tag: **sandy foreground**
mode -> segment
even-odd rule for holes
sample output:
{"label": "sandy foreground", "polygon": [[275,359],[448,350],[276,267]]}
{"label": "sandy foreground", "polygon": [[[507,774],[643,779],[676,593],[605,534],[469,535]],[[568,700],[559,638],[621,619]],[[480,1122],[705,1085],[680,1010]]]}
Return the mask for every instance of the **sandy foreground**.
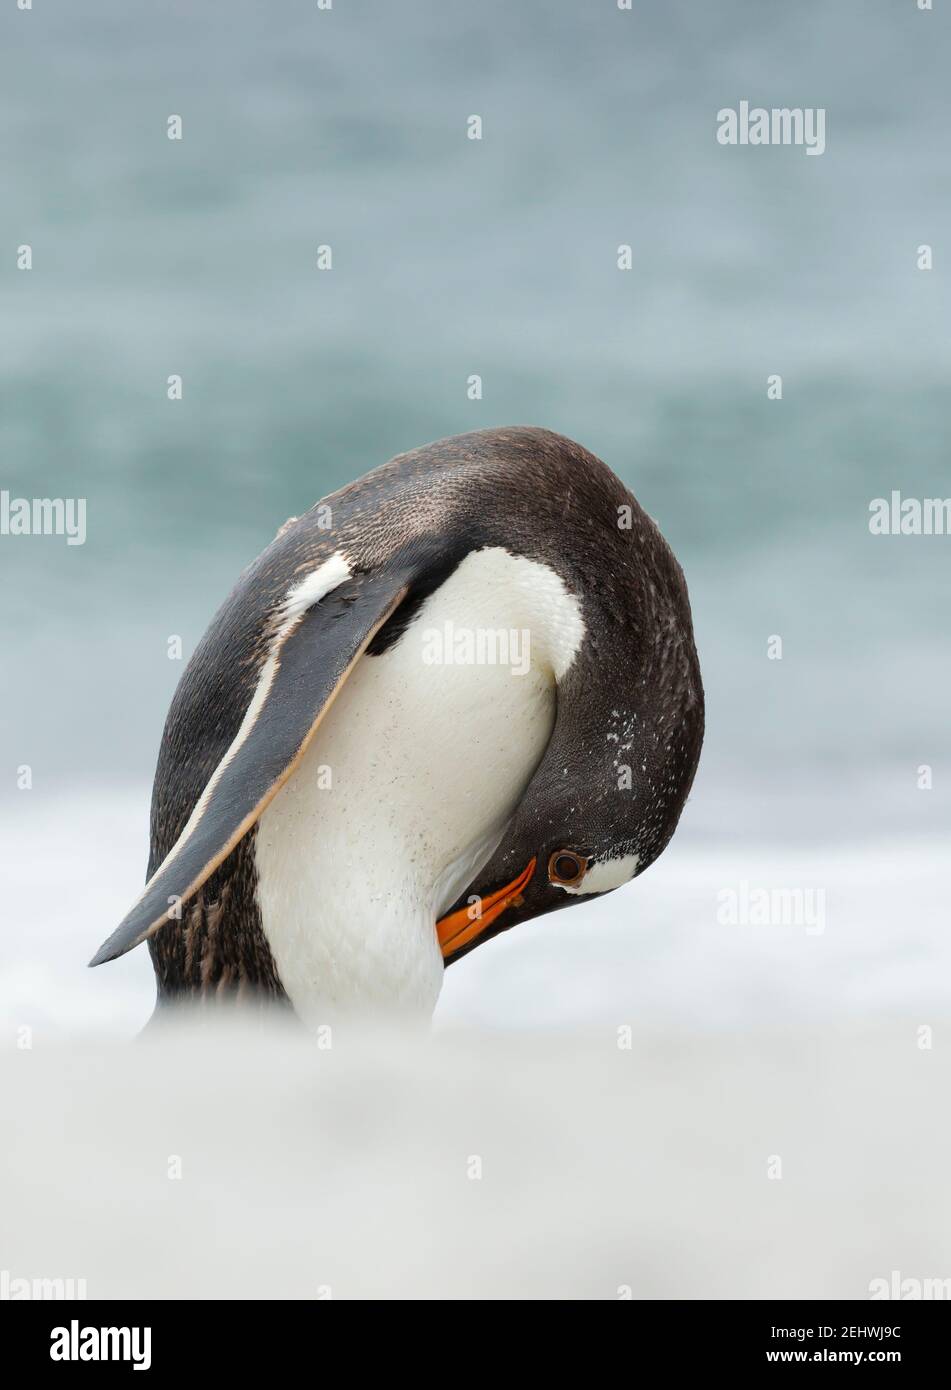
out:
{"label": "sandy foreground", "polygon": [[5,1050],[0,1060],[5,1157],[0,1264],[16,1277],[85,1278],[88,1297],[435,1298],[868,1297],[874,1279],[946,1277],[951,1271],[947,1104],[951,1072],[947,1048],[921,1049],[909,1019],[867,1030],[761,1034],[755,1040],[634,1033],[626,1049],[612,1027],[588,1033],[522,1036],[453,1031],[430,1037],[379,1030],[352,1021],[335,1025],[325,1048],[287,1028],[182,1027],[134,1043],[85,1041]]}

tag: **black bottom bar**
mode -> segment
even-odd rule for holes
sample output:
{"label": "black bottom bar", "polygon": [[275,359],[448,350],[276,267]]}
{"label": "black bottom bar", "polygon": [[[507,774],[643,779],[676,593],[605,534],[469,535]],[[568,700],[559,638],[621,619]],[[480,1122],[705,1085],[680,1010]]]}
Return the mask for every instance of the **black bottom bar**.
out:
{"label": "black bottom bar", "polygon": [[[98,1375],[139,1373],[162,1379],[200,1370],[247,1375],[297,1369],[316,1372],[330,1354],[336,1366],[343,1354],[365,1371],[369,1354],[378,1349],[391,1373],[402,1362],[405,1370],[424,1351],[432,1374],[446,1353],[437,1351],[446,1336],[454,1357],[464,1344],[467,1373],[484,1355],[490,1370],[499,1368],[498,1331],[504,1331],[507,1346],[515,1329],[503,1310],[470,1322],[464,1306],[455,1306],[449,1319],[441,1310],[420,1314],[405,1306],[384,1315],[389,1330],[379,1328],[380,1309],[365,1323],[359,1309],[326,1301],[308,1302],[0,1302],[0,1330],[7,1364],[19,1364],[22,1375],[42,1374],[48,1366],[61,1381],[93,1369]],[[597,1359],[622,1354],[632,1374],[659,1366],[672,1373],[685,1370],[727,1374],[741,1367],[768,1374],[780,1368],[807,1373],[817,1367],[847,1367],[852,1371],[911,1369],[921,1372],[943,1361],[949,1330],[948,1305],[943,1302],[683,1302],[629,1302],[598,1327]],[[589,1324],[562,1324],[554,1341],[549,1330],[540,1341],[531,1304],[518,1302],[520,1355],[534,1361],[540,1349],[578,1349],[577,1337]],[[600,1328],[619,1336],[614,1346],[602,1344]],[[393,1314],[405,1324],[394,1342]],[[335,1344],[326,1340],[337,1329],[345,1340]],[[439,1374],[453,1373],[448,1363]]]}

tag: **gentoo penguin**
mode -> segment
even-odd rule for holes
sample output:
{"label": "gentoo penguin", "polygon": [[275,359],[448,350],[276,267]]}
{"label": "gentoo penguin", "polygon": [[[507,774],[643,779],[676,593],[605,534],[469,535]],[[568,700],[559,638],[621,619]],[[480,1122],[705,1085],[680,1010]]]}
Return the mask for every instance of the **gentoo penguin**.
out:
{"label": "gentoo penguin", "polygon": [[576,443],[543,429],[516,427],[463,434],[400,455],[290,521],[239,579],[194,652],[173,699],[165,727],[153,790],[148,881],[142,895],[90,963],[109,961],[148,939],[161,1003],[189,996],[271,996],[313,1025],[340,1005],[432,1011],[446,965],[516,924],[617,889],[648,867],[669,842],[691,787],[703,738],[704,700],[684,575],[657,527],[610,469]]}

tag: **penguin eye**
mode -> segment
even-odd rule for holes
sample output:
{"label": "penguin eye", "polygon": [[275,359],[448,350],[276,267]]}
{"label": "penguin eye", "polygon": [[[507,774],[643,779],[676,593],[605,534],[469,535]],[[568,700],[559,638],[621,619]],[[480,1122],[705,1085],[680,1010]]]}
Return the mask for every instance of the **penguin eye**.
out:
{"label": "penguin eye", "polygon": [[586,858],[571,850],[561,850],[552,854],[549,861],[548,872],[550,881],[554,884],[573,886],[580,882],[587,870],[588,862]]}

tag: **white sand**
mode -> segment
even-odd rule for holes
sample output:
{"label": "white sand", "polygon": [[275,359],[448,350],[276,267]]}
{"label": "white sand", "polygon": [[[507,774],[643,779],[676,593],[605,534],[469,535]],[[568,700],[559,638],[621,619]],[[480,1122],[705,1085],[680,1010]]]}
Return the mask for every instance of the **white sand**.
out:
{"label": "white sand", "polygon": [[[509,1039],[464,1033],[416,1042],[356,1027],[336,1029],[332,1051],[319,1051],[282,1032],[167,1036],[152,1043],[38,1047],[4,1055],[0,1064],[5,1116],[2,1265],[19,1277],[84,1277],[89,1297],[297,1297],[484,1298],[615,1298],[626,1285],[636,1297],[867,1297],[870,1281],[896,1270],[918,1279],[951,1272],[947,1138],[948,1048],[921,1053],[907,1023],[874,1032],[704,1040],[639,1033],[630,1051],[619,1051],[613,1032]],[[781,1158],[782,1179],[767,1176],[773,1155]],[[482,1178],[469,1177],[474,1157],[482,1161]],[[182,1177],[167,1176],[177,1155]]]}

